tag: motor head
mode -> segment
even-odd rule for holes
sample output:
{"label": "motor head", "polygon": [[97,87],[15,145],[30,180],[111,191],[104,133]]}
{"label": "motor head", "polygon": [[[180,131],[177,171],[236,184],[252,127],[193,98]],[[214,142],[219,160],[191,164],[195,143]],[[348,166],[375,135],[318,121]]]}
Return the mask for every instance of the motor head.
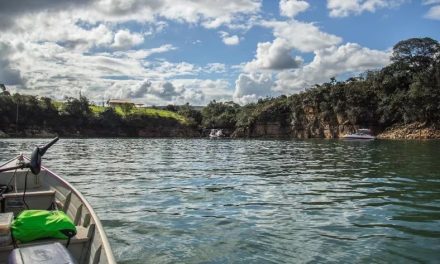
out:
{"label": "motor head", "polygon": [[31,159],[29,165],[29,167],[31,171],[34,175],[37,175],[41,170],[41,163],[42,157],[45,153],[49,147],[51,147],[54,143],[58,141],[59,138],[57,137],[50,142],[46,145],[42,147],[38,147],[38,146],[34,149],[31,155]]}
{"label": "motor head", "polygon": [[41,171],[41,159],[42,157],[41,152],[39,147],[35,147],[31,155],[31,160],[29,164],[30,169],[33,174],[36,175]]}

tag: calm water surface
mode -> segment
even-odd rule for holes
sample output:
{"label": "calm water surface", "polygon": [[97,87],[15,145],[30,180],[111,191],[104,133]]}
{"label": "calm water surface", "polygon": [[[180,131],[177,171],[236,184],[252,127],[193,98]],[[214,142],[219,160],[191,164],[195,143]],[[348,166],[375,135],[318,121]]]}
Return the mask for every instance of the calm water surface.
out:
{"label": "calm water surface", "polygon": [[[138,139],[61,139],[45,156],[44,164],[70,181],[87,197],[101,218],[119,263],[302,263],[306,262],[371,263],[440,262],[440,141],[396,141],[350,142],[323,140],[298,141]],[[0,139],[0,161],[5,161],[19,152],[30,153],[33,146],[48,141],[43,139]]]}

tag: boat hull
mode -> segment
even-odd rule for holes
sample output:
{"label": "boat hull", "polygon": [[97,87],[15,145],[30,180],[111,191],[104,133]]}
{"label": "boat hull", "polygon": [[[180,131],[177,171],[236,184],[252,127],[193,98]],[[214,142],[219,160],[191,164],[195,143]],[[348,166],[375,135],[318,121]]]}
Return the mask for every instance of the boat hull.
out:
{"label": "boat hull", "polygon": [[375,138],[374,136],[366,135],[347,135],[343,137],[343,139],[350,140],[374,140]]}
{"label": "boat hull", "polygon": [[[29,173],[27,169],[0,173],[0,184],[9,184],[11,181],[14,187],[14,191],[4,194],[4,198],[2,202],[2,212],[12,212],[17,215],[21,210],[26,209],[22,199],[25,181],[25,177],[28,177],[27,181],[26,196],[26,203],[29,209],[47,209],[53,207],[66,213],[74,222],[77,227],[77,234],[72,240],[68,248],[71,253],[79,263],[116,263],[115,259],[106,235],[99,219],[91,206],[82,194],[68,182],[57,174],[42,166],[40,173],[36,175]],[[7,257],[14,247],[11,245],[0,246],[0,263],[7,262]],[[46,239],[44,240],[38,240],[28,243],[31,245],[45,244],[55,242],[66,244],[67,241],[63,240]],[[1,167],[15,167],[18,157],[0,166]]]}

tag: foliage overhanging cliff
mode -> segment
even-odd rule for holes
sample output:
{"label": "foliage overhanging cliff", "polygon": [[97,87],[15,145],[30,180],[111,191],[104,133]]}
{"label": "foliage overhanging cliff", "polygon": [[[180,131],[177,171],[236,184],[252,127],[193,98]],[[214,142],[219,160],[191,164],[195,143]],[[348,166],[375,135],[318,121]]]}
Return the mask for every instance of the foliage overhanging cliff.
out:
{"label": "foliage overhanging cliff", "polygon": [[[262,99],[255,103],[240,107],[230,103],[229,104],[211,102],[206,108],[218,109],[227,108],[222,112],[204,109],[204,120],[217,120],[217,123],[212,121],[205,123],[211,127],[222,127],[222,124],[235,124],[233,136],[238,137],[291,137],[302,138],[319,137],[334,138],[353,130],[358,127],[368,127],[379,133],[392,126],[402,124],[419,123],[421,127],[433,126],[438,128],[440,121],[440,46],[437,41],[429,38],[414,38],[399,42],[394,47],[391,59],[392,63],[383,69],[365,72],[359,76],[340,82],[333,77],[330,82],[318,85],[298,94],[273,98]],[[229,116],[230,120],[224,121],[225,116]],[[217,115],[210,115],[211,111]]]}
{"label": "foliage overhanging cliff", "polygon": [[[13,135],[28,135],[23,132],[30,129],[45,130],[64,135],[100,136],[187,137],[201,136],[203,129],[222,128],[235,137],[288,137],[303,138],[318,137],[335,138],[358,127],[368,127],[377,133],[396,125],[416,123],[423,127],[435,127],[438,131],[440,122],[440,44],[435,40],[428,38],[414,38],[399,42],[394,46],[390,64],[383,69],[369,71],[345,81],[338,81],[334,78],[327,82],[293,95],[262,99],[257,102],[243,106],[230,102],[211,102],[199,112],[188,105],[178,106],[169,106],[164,110],[135,111],[129,108],[116,111],[111,108],[101,108],[98,112],[96,106],[91,106],[85,97],[69,98],[61,105],[48,98],[38,98],[34,96],[15,94],[11,96],[3,86],[3,92],[0,96],[0,130]],[[17,122],[16,118],[17,106],[21,117]]]}

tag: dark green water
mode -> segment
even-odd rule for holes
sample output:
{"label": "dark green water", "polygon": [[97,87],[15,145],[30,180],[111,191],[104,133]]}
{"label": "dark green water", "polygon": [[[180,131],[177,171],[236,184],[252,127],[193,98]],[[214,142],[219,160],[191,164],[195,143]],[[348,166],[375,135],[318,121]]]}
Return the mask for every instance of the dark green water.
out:
{"label": "dark green water", "polygon": [[[84,194],[95,208],[105,227],[119,263],[299,263],[314,262],[353,263],[440,263],[440,141],[393,141],[351,142],[323,140],[297,141],[224,140],[132,139],[62,139],[46,155],[45,165],[66,178]],[[5,161],[21,151],[28,154],[35,143],[41,144],[46,140],[16,139],[0,139],[0,160]]]}

